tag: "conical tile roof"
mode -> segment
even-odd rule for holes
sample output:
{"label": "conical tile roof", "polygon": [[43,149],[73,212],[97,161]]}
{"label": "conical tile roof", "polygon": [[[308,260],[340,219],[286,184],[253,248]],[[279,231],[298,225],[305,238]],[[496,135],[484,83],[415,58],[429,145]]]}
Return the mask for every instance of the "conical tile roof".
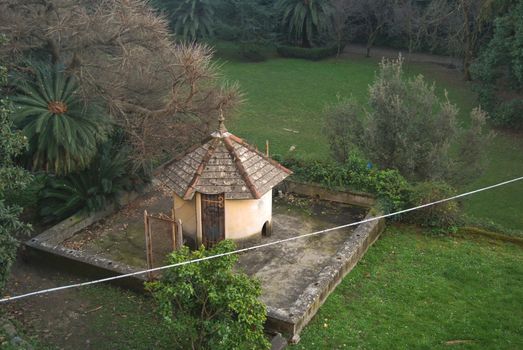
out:
{"label": "conical tile roof", "polygon": [[201,144],[194,147],[182,156],[163,165],[157,172],[156,179],[164,186],[173,191],[179,196],[186,200],[191,200],[196,192],[207,194],[217,194],[224,193],[226,199],[258,199],[291,174],[292,172],[277,162],[269,158],[241,139],[230,133],[225,128],[221,118],[219,130],[215,132]]}

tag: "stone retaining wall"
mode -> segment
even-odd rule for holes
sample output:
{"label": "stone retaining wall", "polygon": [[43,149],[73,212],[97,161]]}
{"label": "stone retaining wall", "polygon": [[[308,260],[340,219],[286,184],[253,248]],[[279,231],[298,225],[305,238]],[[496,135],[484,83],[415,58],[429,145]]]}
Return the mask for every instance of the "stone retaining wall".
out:
{"label": "stone retaining wall", "polygon": [[331,190],[316,184],[302,183],[290,180],[286,180],[276,188],[287,193],[293,193],[313,198],[335,202],[359,206],[369,208],[375,204],[376,200],[375,196],[370,194],[361,192],[344,190]]}
{"label": "stone retaining wall", "polygon": [[[354,232],[344,243],[332,258],[330,263],[322,270],[318,276],[318,280],[308,286],[292,307],[290,312],[268,307],[268,311],[267,328],[286,333],[296,343],[299,339],[299,334],[304,327],[312,318],[328,296],[343,279],[352,269],[363,256],[367,250],[377,239],[385,227],[385,220],[381,219],[361,224]],[[372,218],[372,214],[368,214],[366,219]]]}

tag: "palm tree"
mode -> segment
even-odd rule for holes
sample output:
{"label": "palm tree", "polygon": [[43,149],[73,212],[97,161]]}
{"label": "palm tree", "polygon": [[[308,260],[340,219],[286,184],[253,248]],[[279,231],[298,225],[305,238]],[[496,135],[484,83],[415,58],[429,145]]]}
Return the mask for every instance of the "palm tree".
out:
{"label": "palm tree", "polygon": [[159,8],[165,11],[175,33],[180,36],[186,41],[193,42],[200,38],[205,38],[212,35],[215,19],[213,18],[214,12],[212,1],[206,0],[157,0],[156,2]]}
{"label": "palm tree", "polygon": [[34,65],[35,75],[33,80],[20,79],[17,85],[19,94],[13,97],[15,107],[13,118],[15,126],[22,130],[29,142],[29,151],[34,169],[41,169],[58,174],[64,174],[83,169],[88,166],[92,159],[96,154],[98,144],[106,139],[112,125],[108,117],[96,103],[84,103],[76,92],[78,86],[74,77],[67,75],[56,66],[51,67],[38,64]]}
{"label": "palm tree", "polygon": [[328,32],[332,30],[332,17],[334,13],[331,3],[327,0],[279,0],[276,7],[282,12],[282,23],[291,36],[298,40],[301,40],[301,46],[307,48],[311,47],[313,34]]}

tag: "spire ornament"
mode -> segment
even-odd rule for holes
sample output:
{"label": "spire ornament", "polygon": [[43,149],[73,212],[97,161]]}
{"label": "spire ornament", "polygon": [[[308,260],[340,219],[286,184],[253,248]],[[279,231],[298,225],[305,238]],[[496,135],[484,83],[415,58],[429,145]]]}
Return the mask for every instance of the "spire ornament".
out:
{"label": "spire ornament", "polygon": [[224,124],[225,119],[223,113],[223,111],[220,107],[220,114],[218,120],[219,124],[218,131],[222,134],[228,132]]}

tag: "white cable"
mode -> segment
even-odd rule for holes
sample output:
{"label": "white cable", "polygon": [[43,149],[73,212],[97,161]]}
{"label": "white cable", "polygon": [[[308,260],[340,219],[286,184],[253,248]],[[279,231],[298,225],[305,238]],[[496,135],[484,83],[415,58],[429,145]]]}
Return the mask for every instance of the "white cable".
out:
{"label": "white cable", "polygon": [[7,296],[0,299],[0,303],[6,302],[38,295],[91,285],[125,278],[163,270],[222,257],[262,248],[283,243],[329,232],[381,219],[390,217],[442,203],[460,198],[491,189],[509,184],[518,181],[523,180],[523,176],[513,179],[450,197],[414,207],[387,214],[382,215],[343,225],[284,239],[228,252],[187,261],[177,263],[163,266],[110,277],[96,280],[41,290],[15,296]]}

